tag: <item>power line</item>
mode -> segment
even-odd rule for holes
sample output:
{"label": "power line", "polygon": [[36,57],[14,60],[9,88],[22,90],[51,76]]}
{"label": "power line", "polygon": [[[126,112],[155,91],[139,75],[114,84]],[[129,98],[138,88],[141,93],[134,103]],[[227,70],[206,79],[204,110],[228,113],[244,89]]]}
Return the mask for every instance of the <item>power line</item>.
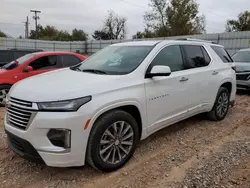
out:
{"label": "power line", "polygon": [[8,25],[6,24],[13,25],[23,25],[20,23],[12,23],[4,22],[0,22],[0,24],[4,24]]}
{"label": "power line", "polygon": [[222,18],[229,19],[229,18],[221,15],[209,10],[207,10],[208,12],[215,15],[216,16],[218,16]]}
{"label": "power line", "polygon": [[120,0],[123,2],[134,6],[144,9],[147,9],[148,11],[148,8],[143,6],[141,6],[137,4],[132,3],[124,0]]}

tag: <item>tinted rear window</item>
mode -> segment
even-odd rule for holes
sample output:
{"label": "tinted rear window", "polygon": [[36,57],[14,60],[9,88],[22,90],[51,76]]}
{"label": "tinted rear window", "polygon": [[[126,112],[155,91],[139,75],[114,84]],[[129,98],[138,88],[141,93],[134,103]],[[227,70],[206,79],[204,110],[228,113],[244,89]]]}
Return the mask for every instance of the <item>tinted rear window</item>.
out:
{"label": "tinted rear window", "polygon": [[202,46],[190,45],[183,45],[183,48],[185,52],[187,61],[188,63],[189,68],[195,68],[208,66],[210,62],[210,59],[207,53],[203,47]]}
{"label": "tinted rear window", "polygon": [[221,59],[222,61],[226,63],[230,63],[234,61],[232,59],[226,50],[222,47],[216,46],[212,46],[212,48]]}

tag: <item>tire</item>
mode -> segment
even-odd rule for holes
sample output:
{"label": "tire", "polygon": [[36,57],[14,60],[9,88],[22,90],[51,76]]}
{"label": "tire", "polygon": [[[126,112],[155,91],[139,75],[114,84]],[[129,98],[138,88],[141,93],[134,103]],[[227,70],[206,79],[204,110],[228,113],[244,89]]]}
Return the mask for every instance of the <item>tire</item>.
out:
{"label": "tire", "polygon": [[230,95],[228,89],[224,87],[221,87],[218,92],[215,103],[213,109],[208,114],[208,118],[213,121],[219,121],[223,120],[226,116],[228,112],[230,101]]}
{"label": "tire", "polygon": [[11,87],[10,85],[0,85],[0,107],[3,107],[5,104],[5,99]]}
{"label": "tire", "polygon": [[[126,164],[132,156],[135,150],[136,146],[139,141],[139,130],[138,125],[135,119],[128,113],[124,111],[120,110],[113,110],[106,113],[100,117],[98,119],[94,125],[91,131],[89,138],[87,152],[87,162],[93,167],[98,170],[105,172],[109,172],[114,171],[120,168]],[[125,140],[123,142],[121,138],[117,138],[125,132],[125,134],[121,137]],[[117,135],[114,133],[116,128]],[[126,145],[130,143],[132,145]],[[126,133],[126,129],[128,129]],[[126,139],[124,138],[129,137]],[[119,148],[122,147],[123,149]]]}

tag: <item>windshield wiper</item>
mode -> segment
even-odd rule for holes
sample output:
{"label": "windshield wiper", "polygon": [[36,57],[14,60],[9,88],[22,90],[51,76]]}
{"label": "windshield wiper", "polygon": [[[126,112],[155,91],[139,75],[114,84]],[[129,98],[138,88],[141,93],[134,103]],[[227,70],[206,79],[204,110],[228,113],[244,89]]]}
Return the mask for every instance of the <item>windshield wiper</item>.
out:
{"label": "windshield wiper", "polygon": [[82,72],[88,72],[98,74],[106,74],[104,75],[108,74],[104,71],[93,69],[84,69],[86,70],[82,70]]}
{"label": "windshield wiper", "polygon": [[70,70],[79,71],[81,71],[81,69],[77,67],[70,67]]}

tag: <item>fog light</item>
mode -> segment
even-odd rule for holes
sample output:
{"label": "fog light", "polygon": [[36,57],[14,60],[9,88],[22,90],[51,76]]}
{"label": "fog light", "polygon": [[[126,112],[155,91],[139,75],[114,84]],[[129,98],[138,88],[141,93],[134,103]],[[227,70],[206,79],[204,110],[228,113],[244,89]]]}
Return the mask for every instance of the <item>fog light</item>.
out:
{"label": "fog light", "polygon": [[71,146],[71,131],[67,129],[52,129],[48,132],[47,136],[50,141],[53,145],[58,147],[62,147],[66,149],[70,148]]}

